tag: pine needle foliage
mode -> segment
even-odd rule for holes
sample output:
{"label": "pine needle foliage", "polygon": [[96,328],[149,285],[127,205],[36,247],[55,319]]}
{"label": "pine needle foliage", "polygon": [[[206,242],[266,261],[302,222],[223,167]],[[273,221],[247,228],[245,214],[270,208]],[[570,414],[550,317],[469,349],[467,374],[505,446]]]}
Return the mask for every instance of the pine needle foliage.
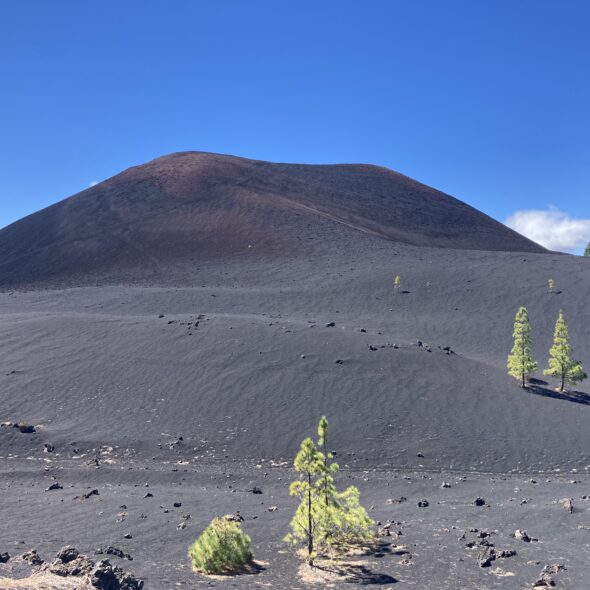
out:
{"label": "pine needle foliage", "polygon": [[520,307],[515,317],[513,336],[514,342],[512,350],[508,357],[507,367],[509,375],[521,381],[521,386],[525,389],[527,381],[536,370],[538,365],[533,359],[531,351],[531,328],[527,308]]}
{"label": "pine needle foliage", "polygon": [[398,292],[400,290],[401,286],[401,277],[398,275],[396,275],[394,279],[394,292]]}
{"label": "pine needle foliage", "polygon": [[559,391],[564,392],[566,384],[574,384],[588,377],[583,370],[582,363],[573,359],[573,351],[570,342],[568,326],[565,321],[564,314],[561,309],[555,327],[553,344],[549,352],[550,358],[549,357],[548,367],[544,372],[545,375],[552,376],[559,380]]}
{"label": "pine needle foliage", "polygon": [[318,449],[311,439],[307,438],[303,441],[294,465],[301,478],[291,484],[290,493],[302,499],[290,524],[291,532],[285,537],[286,541],[296,544],[305,543],[307,549],[306,558],[311,565],[318,554],[333,554],[345,552],[353,546],[370,540],[372,536],[371,528],[374,524],[360,503],[360,494],[357,488],[351,486],[343,492],[338,491],[333,477],[340,467],[332,460],[332,455],[328,450],[328,437],[329,431],[327,418],[322,417],[318,427]]}
{"label": "pine needle foliage", "polygon": [[584,256],[586,257],[590,257],[590,243],[588,243],[584,252]]}
{"label": "pine needle foliage", "polygon": [[325,513],[325,519],[321,520],[322,544],[331,553],[346,553],[350,548],[370,541],[374,536],[371,529],[374,523],[360,503],[360,491],[354,486],[350,486],[345,491],[338,494],[336,498],[337,503],[331,505]]}
{"label": "pine needle foliage", "polygon": [[254,559],[250,547],[250,537],[243,532],[240,522],[234,521],[225,516],[213,520],[189,549],[188,553],[195,570],[205,574],[228,574],[240,571]]}
{"label": "pine needle foliage", "polygon": [[329,428],[327,419],[324,415],[320,420],[318,427],[318,446],[321,450],[323,463],[321,471],[319,484],[324,500],[325,506],[329,506],[330,504],[337,503],[337,490],[335,485],[333,476],[339,469],[338,464],[332,461],[333,455],[328,450],[328,444]]}

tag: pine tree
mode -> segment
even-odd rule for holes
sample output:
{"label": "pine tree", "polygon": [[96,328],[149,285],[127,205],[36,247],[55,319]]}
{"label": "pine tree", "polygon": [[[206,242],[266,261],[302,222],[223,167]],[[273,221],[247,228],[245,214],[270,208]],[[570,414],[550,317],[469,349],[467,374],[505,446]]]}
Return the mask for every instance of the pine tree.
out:
{"label": "pine tree", "polygon": [[513,336],[515,341],[507,362],[508,374],[521,381],[521,386],[525,389],[527,379],[537,370],[537,364],[532,357],[531,348],[531,329],[527,309],[521,306],[515,316]]}
{"label": "pine tree", "polygon": [[317,449],[311,438],[306,438],[302,442],[294,463],[294,468],[299,474],[300,479],[292,483],[290,487],[290,494],[302,499],[291,522],[291,533],[286,536],[285,540],[295,543],[305,541],[307,548],[307,560],[312,566],[315,554],[315,535],[320,517],[318,504],[321,497],[321,492],[317,483],[317,475],[323,471],[323,456]]}
{"label": "pine tree", "polygon": [[550,292],[553,292],[553,290],[555,286],[555,282],[553,278],[549,278],[547,282],[548,282],[548,287]]}
{"label": "pine tree", "polygon": [[590,257],[590,241],[586,247],[584,254],[585,257]]}
{"label": "pine tree", "polygon": [[291,531],[284,540],[294,543],[304,542],[307,546],[307,560],[312,566],[317,553],[339,552],[346,551],[352,545],[361,543],[372,538],[371,528],[374,524],[360,504],[360,495],[358,489],[352,486],[343,492],[338,492],[332,475],[340,469],[337,464],[331,461],[332,456],[328,451],[328,420],[323,416],[318,427],[319,440],[317,445],[325,451],[319,451],[311,439],[305,438],[293,465],[301,478],[291,484],[290,494],[301,498],[300,503],[290,523]]}
{"label": "pine tree", "polygon": [[398,274],[394,279],[394,292],[398,292],[401,287],[401,278]]}
{"label": "pine tree", "polygon": [[560,380],[559,392],[563,392],[565,388],[566,383],[574,384],[581,381],[587,377],[580,362],[573,359],[573,351],[570,343],[569,332],[562,309],[560,311],[555,328],[553,345],[550,350],[549,366],[544,372],[545,375],[556,377]]}

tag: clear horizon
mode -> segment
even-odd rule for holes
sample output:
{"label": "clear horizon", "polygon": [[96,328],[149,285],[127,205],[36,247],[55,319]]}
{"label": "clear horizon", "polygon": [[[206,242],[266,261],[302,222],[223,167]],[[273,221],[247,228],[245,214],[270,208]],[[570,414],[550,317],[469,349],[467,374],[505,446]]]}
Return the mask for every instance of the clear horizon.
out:
{"label": "clear horizon", "polygon": [[590,40],[586,32],[590,6],[580,0],[557,4],[547,1],[449,2],[326,2],[319,5],[305,1],[287,7],[265,0],[246,5],[236,1],[166,3],[161,1],[95,2],[23,0],[4,4],[0,33],[0,60],[6,88],[0,99],[4,115],[0,153],[4,166],[0,181],[0,228],[130,167],[174,151],[207,151],[273,161],[317,163],[370,163],[389,167],[462,200],[553,249],[581,253],[590,236],[589,118],[590,84],[586,75],[590,59]]}

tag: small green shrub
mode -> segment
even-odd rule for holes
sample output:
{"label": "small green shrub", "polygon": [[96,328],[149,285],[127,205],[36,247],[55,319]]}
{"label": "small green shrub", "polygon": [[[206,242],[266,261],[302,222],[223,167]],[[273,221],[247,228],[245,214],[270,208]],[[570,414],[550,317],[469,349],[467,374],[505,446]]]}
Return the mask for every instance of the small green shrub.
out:
{"label": "small green shrub", "polygon": [[253,561],[253,557],[250,547],[250,537],[244,533],[239,522],[231,520],[227,516],[214,519],[189,549],[188,553],[195,570],[206,574],[228,574],[237,572]]}

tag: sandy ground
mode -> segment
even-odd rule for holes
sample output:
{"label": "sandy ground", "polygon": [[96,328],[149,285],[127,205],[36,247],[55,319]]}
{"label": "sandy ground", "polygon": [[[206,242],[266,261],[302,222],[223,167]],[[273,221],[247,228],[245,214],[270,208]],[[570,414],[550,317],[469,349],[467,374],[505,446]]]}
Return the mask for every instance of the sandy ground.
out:
{"label": "sandy ground", "polygon": [[[0,546],[16,557],[0,567],[0,576],[25,576],[32,568],[18,563],[17,555],[34,546],[42,558],[50,559],[61,546],[72,542],[91,557],[96,548],[113,545],[132,555],[133,560],[110,559],[145,580],[148,588],[196,587],[241,587],[306,588],[311,582],[309,575],[304,583],[298,575],[299,561],[290,548],[282,543],[295,502],[288,495],[288,482],[293,474],[283,468],[263,466],[182,464],[157,465],[123,461],[100,467],[46,464],[41,458],[27,462],[8,462],[2,473],[1,485],[3,518],[11,524],[0,531]],[[530,588],[545,566],[562,565],[567,569],[553,576],[559,588],[583,588],[586,582],[590,555],[590,507],[588,478],[542,476],[531,478],[479,474],[361,471],[346,471],[339,476],[340,483],[357,485],[373,519],[383,522],[394,521],[393,533],[378,554],[356,556],[344,577],[331,578],[336,587],[350,583],[411,588],[472,588],[501,589]],[[192,573],[186,555],[187,547],[215,514],[238,512],[245,516],[244,528],[251,536],[256,557],[267,565],[261,573],[213,580]],[[515,550],[517,555],[493,561],[491,567],[481,568],[478,563],[479,547],[467,548],[469,541],[480,541],[480,531],[486,532],[497,550]],[[526,542],[511,537],[518,528],[539,541]],[[575,510],[570,515],[558,501],[565,497],[572,497]],[[44,491],[56,477],[64,490]],[[100,493],[85,500],[75,498],[95,488]],[[486,506],[474,506],[475,498],[483,497]],[[430,506],[419,509],[417,503],[426,498]],[[250,490],[257,485],[263,493],[254,495]],[[177,529],[183,521],[187,528]],[[451,487],[440,487],[446,481]]]}
{"label": "sandy ground", "polygon": [[[379,555],[358,556],[365,564],[348,571],[348,581],[332,581],[336,588],[352,584],[424,589],[529,589],[545,565],[563,564],[566,568],[553,576],[559,588],[579,589],[587,585],[589,546],[590,397],[586,383],[576,392],[561,396],[538,373],[534,387],[524,391],[504,371],[517,306],[527,305],[533,325],[534,351],[544,367],[558,309],[564,308],[577,356],[590,368],[590,320],[587,310],[590,261],[562,255],[474,252],[405,246],[339,229],[328,246],[310,258],[204,263],[192,272],[189,286],[147,285],[0,292],[0,420],[33,424],[37,432],[26,435],[9,426],[0,427],[0,549],[14,556],[0,567],[0,577],[24,577],[32,572],[16,557],[34,546],[45,560],[68,543],[89,554],[106,544],[119,547],[134,557],[122,566],[146,581],[148,589],[201,586],[303,588],[297,559],[282,542],[294,505],[288,495],[289,467],[301,439],[314,433],[320,414],[328,414],[333,433],[332,446],[343,469],[341,484],[356,483],[374,520],[394,520],[402,535]],[[262,573],[219,581],[193,575],[185,555],[189,545],[214,515],[240,510],[258,558],[268,564]],[[516,556],[496,560],[489,568],[478,567],[478,549],[465,546],[480,539],[471,529],[489,532],[497,550],[517,550]],[[539,541],[525,543],[509,535],[522,528]],[[558,500],[573,497],[574,514],[564,511]],[[404,293],[393,294],[392,281],[400,273]],[[100,493],[85,500],[73,498],[94,489]],[[547,291],[548,276],[556,281],[555,293]],[[64,489],[44,491],[56,480]],[[247,492],[255,485],[263,490],[262,496]],[[426,508],[416,506],[421,498],[430,501]],[[481,496],[489,506],[472,505]]]}

